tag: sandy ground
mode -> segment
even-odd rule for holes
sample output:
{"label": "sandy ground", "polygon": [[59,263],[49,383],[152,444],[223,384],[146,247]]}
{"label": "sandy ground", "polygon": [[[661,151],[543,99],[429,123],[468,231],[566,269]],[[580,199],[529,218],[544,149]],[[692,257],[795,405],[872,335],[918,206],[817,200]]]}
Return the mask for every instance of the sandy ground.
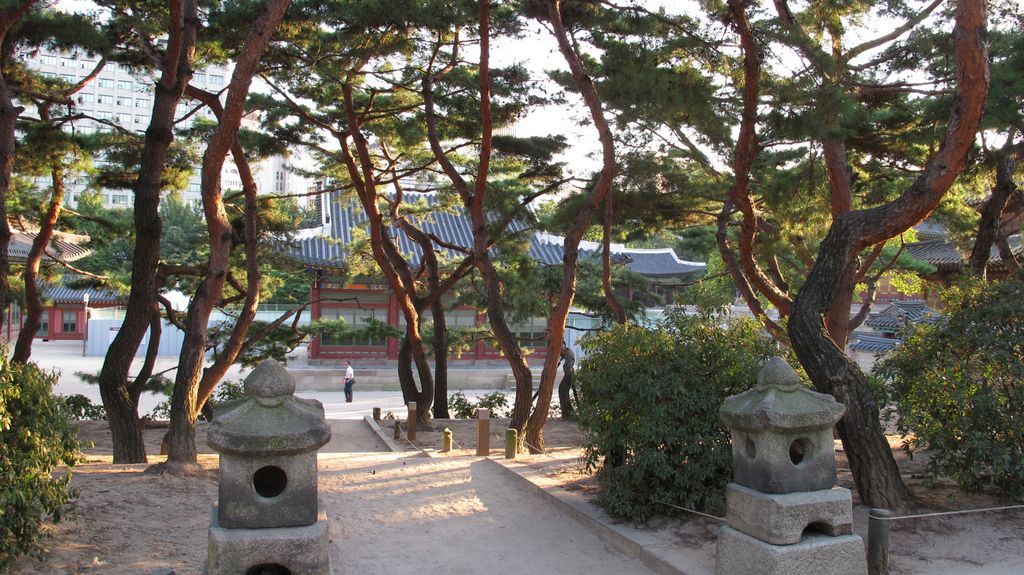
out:
{"label": "sandy ground", "polygon": [[[430,459],[412,450],[391,454],[362,421],[332,420],[333,439],[320,452],[320,492],[331,522],[333,560],[337,573],[587,573],[592,575],[649,572],[639,561],[611,549],[587,528],[521,486],[491,462],[461,453],[458,449],[475,450],[475,421],[435,422],[435,432],[419,432],[417,443],[431,451]],[[103,423],[85,423],[81,432],[96,445],[87,451],[88,462],[75,469],[73,483],[80,493],[77,520],[50,527],[49,553],[43,563],[25,560],[16,565],[15,573],[50,575],[89,574],[144,575],[157,568],[173,568],[178,575],[198,575],[204,558],[210,506],[216,495],[216,457],[202,444],[200,460],[209,473],[200,477],[170,478],[145,473],[146,465],[111,465],[109,435]],[[908,520],[896,523],[891,534],[893,575],[1019,575],[1024,573],[1024,511],[1003,512]],[[592,499],[597,485],[581,468],[578,431],[570,424],[551,420],[545,433],[549,454],[520,457],[507,467],[561,493],[560,497]],[[657,519],[633,531],[693,567],[692,575],[712,575],[717,521],[684,516]],[[925,487],[918,478],[922,458],[909,462],[900,457],[906,476],[923,503],[919,511],[979,508],[1004,503],[993,495],[964,496],[947,484]],[[454,431],[457,450],[446,455],[436,452],[445,425]],[[499,456],[503,444],[504,422],[492,420],[492,456]],[[157,453],[163,429],[146,430],[148,451]],[[866,537],[866,508],[855,507],[855,531]],[[841,472],[841,483],[849,484],[849,474]]]}

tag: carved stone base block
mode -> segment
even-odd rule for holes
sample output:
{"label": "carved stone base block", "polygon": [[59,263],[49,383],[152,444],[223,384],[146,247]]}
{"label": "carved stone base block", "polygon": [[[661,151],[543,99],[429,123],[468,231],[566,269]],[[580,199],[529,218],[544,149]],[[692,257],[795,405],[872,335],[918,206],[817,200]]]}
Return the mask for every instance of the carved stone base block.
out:
{"label": "carved stone base block", "polygon": [[771,544],[784,545],[799,543],[806,528],[811,527],[815,531],[831,536],[848,535],[852,533],[852,499],[849,489],[837,487],[830,489],[782,494],[761,493],[731,482],[726,489],[726,499],[728,526]]}
{"label": "carved stone base block", "polygon": [[259,565],[268,569],[277,568],[280,572],[295,575],[332,575],[329,551],[329,534],[327,517],[322,508],[315,523],[307,526],[251,529],[231,529],[220,527],[218,519],[218,510],[216,504],[212,511],[209,531],[208,558],[203,575],[245,575]]}
{"label": "carved stone base block", "polygon": [[719,535],[715,575],[867,575],[865,550],[861,537],[854,535],[844,535],[836,537],[809,532],[799,543],[788,545],[771,545],[729,527],[723,527]]}

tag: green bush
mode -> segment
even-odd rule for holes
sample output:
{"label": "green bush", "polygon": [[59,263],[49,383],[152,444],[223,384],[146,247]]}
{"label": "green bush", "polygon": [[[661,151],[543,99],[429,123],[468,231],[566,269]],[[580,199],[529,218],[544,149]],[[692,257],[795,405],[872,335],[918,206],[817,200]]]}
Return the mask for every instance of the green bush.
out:
{"label": "green bush", "polygon": [[452,418],[461,419],[471,419],[476,417],[476,409],[481,408],[486,408],[490,410],[490,418],[508,417],[511,411],[508,404],[508,395],[500,391],[490,392],[479,397],[475,403],[468,400],[462,391],[458,391],[451,394],[448,399],[449,412]]}
{"label": "green bush", "polygon": [[889,385],[888,392],[896,407],[899,430],[909,437],[908,448],[928,447],[931,451],[926,470],[928,478],[951,477],[965,490],[975,492],[990,484],[998,485],[1017,501],[1024,501],[1024,331],[1024,283],[1016,280],[993,283],[968,282],[948,290],[944,298],[948,314],[945,322],[913,326],[905,335],[904,342],[875,367],[875,374]]}
{"label": "green bush", "polygon": [[601,488],[600,501],[611,514],[642,522],[654,514],[672,511],[666,504],[719,513],[723,507],[725,486],[732,476],[730,435],[717,416],[724,398],[753,387],[757,373],[768,357],[777,354],[776,345],[750,320],[723,323],[711,315],[687,316],[675,311],[649,329],[625,324],[583,339],[585,354],[577,374],[580,386],[579,426],[585,435],[585,460],[589,469],[596,469]]}
{"label": "green bush", "polygon": [[91,421],[106,420],[107,418],[106,410],[102,404],[95,404],[86,396],[79,394],[74,394],[65,396],[57,396],[62,403],[61,408],[63,412],[69,419],[76,420],[87,420]]}
{"label": "green bush", "polygon": [[10,364],[3,352],[0,356],[0,573],[9,573],[16,559],[24,554],[40,558],[43,550],[41,526],[44,516],[50,516],[57,523],[70,510],[74,493],[69,488],[70,474],[56,472],[59,465],[71,467],[80,460],[79,443],[65,411],[64,403],[51,392],[56,380],[56,374],[43,372],[34,364]]}

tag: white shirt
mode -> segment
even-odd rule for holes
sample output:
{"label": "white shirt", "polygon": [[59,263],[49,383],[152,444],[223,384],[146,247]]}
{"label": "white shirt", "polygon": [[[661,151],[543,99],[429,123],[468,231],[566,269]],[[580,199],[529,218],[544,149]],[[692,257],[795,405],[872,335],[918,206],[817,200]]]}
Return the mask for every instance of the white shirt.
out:
{"label": "white shirt", "polygon": [[351,365],[350,365],[346,367],[345,376],[345,380],[347,381],[353,379],[354,379],[354,371]]}

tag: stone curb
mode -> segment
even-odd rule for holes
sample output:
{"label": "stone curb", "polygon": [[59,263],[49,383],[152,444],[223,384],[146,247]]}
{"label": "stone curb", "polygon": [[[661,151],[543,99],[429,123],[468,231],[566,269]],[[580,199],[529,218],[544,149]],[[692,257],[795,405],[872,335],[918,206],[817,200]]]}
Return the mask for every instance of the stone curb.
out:
{"label": "stone curb", "polygon": [[489,462],[517,481],[523,487],[534,492],[574,519],[621,552],[638,559],[653,571],[662,575],[712,575],[711,571],[706,570],[699,565],[680,557],[678,553],[666,553],[663,544],[656,542],[641,531],[624,524],[610,523],[611,519],[598,507],[586,500],[584,495],[566,491],[556,486],[543,486],[543,477],[525,468],[514,469],[509,465],[512,461],[488,458],[480,458]]}
{"label": "stone curb", "polygon": [[404,447],[396,443],[394,439],[389,434],[384,432],[377,422],[370,416],[364,416],[364,421],[368,424],[370,428],[384,443],[390,452],[401,452],[405,451]]}

